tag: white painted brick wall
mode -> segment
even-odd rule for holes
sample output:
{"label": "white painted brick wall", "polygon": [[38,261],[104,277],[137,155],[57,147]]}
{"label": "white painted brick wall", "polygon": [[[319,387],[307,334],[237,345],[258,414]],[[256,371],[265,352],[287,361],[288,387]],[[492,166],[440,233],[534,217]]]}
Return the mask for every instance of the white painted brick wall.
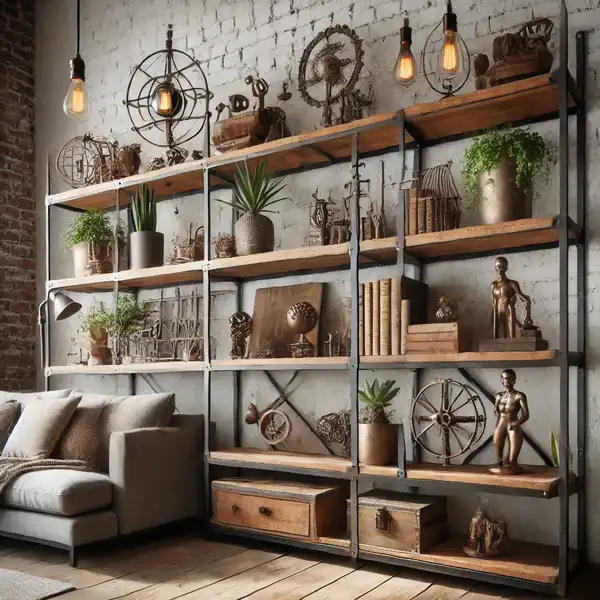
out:
{"label": "white painted brick wall", "polygon": [[[84,125],[68,121],[62,113],[62,102],[68,81],[68,62],[74,52],[74,3],[67,0],[39,0],[37,8],[37,132],[39,287],[40,299],[43,291],[43,204],[46,157],[53,159],[63,142],[86,131],[117,138],[122,144],[138,141],[130,126],[122,100],[133,66],[163,45],[167,23],[174,23],[175,46],[190,52],[205,66],[216,105],[233,93],[248,93],[242,81],[247,74],[264,76],[272,86],[267,101],[274,103],[284,81],[292,80],[293,99],[284,106],[293,129],[300,132],[318,126],[321,112],[304,104],[295,88],[298,65],[303,49],[316,33],[333,22],[352,25],[364,39],[365,59],[362,86],[374,85],[377,112],[390,111],[435,98],[420,77],[410,91],[395,86],[391,73],[399,46],[399,30],[406,10],[412,22],[415,56],[419,53],[429,31],[442,16],[443,0],[178,0],[82,0],[82,54],[85,59],[92,104],[91,118]],[[600,184],[600,173],[595,167],[600,149],[597,70],[600,59],[600,6],[589,0],[569,0],[571,57],[576,29],[590,29],[588,71],[590,187],[589,241],[590,333],[589,366],[589,498],[592,509],[600,500],[600,412],[597,390],[600,383],[600,243],[600,215],[595,209]],[[517,0],[454,0],[460,28],[472,52],[490,51],[493,36],[535,16],[558,17],[559,1]],[[487,496],[452,496],[453,526],[463,531],[478,502],[489,502],[509,519],[513,536],[549,543],[557,542],[558,502]],[[473,327],[487,327],[489,282],[495,277],[491,258],[429,266],[427,274],[432,290],[459,298],[459,311]],[[552,250],[510,256],[510,272],[533,298],[534,319],[541,324],[546,338],[554,345],[558,342],[558,254]],[[314,188],[339,200],[349,175],[346,165],[288,178],[292,199],[275,217],[278,247],[294,247],[304,244],[309,200]],[[532,417],[527,429],[548,448],[548,428],[558,429],[557,370],[520,369],[518,385],[529,395]],[[348,401],[348,380],[339,373],[304,373],[292,397],[312,421],[327,410],[340,410]],[[169,201],[160,205],[160,220],[168,243],[175,233],[182,234],[189,220],[200,220],[193,210],[200,197]],[[228,374],[215,375],[215,417],[219,423],[218,444],[230,443],[231,380]],[[181,411],[202,411],[202,399],[198,397],[198,375],[159,377],[164,388],[175,389]],[[59,242],[71,214],[57,212],[51,260],[54,278],[70,275],[70,258]],[[262,408],[276,397],[261,374],[245,374],[242,406],[253,400]],[[53,327],[53,360],[61,364],[75,343],[77,323],[66,322]],[[547,185],[540,181],[534,211],[536,217],[557,214],[556,174]],[[220,356],[228,352],[227,320],[232,302],[218,300],[214,330]],[[460,185],[458,158],[469,142],[460,142],[431,151],[424,157],[427,164],[453,157],[453,171]],[[349,293],[347,273],[316,276],[317,281],[333,282],[327,290],[330,308]],[[105,377],[52,382],[96,389],[123,391],[126,381]],[[588,513],[592,558],[600,562],[600,517],[593,509]],[[385,157],[390,211],[395,197],[399,170],[395,155]],[[406,416],[412,382],[408,375],[389,374],[398,377],[403,392],[396,405],[398,417]],[[313,441],[295,420],[292,448],[311,449]],[[373,179],[373,197],[378,198],[378,160],[369,160],[365,172]],[[498,387],[499,371],[487,370],[476,373],[492,390]],[[220,206],[216,211],[216,231],[225,231],[231,215]],[[246,286],[243,297],[244,309],[251,311],[258,283]],[[535,127],[546,137],[556,140],[556,122]],[[260,444],[255,428],[244,428],[244,444]],[[143,164],[161,152],[143,144]],[[464,224],[477,223],[477,215],[466,213]],[[280,284],[306,280],[289,277]],[[442,374],[426,372],[425,381]],[[524,460],[533,459],[530,450],[524,450]],[[376,275],[367,271],[361,275],[367,279]],[[54,190],[63,189],[55,177]],[[480,460],[491,462],[490,452]]]}

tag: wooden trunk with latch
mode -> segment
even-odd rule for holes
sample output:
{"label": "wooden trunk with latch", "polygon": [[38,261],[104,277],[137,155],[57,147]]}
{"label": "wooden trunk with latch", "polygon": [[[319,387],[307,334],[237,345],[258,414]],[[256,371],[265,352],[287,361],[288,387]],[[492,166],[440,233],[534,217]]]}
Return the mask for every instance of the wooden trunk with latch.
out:
{"label": "wooden trunk with latch", "polygon": [[424,553],[447,537],[446,497],[410,495],[380,490],[372,490],[359,497],[359,544],[407,552]]}
{"label": "wooden trunk with latch", "polygon": [[333,537],[343,534],[346,528],[345,507],[348,491],[342,486],[337,486],[268,480],[231,478],[212,481],[212,519],[215,523],[252,530],[303,537],[312,540],[317,540],[321,537]]}

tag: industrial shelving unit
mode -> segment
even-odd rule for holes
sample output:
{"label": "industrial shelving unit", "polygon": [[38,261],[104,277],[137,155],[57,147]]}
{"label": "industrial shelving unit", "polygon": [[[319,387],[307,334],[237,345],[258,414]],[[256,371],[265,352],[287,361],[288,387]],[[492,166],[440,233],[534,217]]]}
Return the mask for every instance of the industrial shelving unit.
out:
{"label": "industrial shelving unit", "polygon": [[[562,595],[566,594],[570,572],[586,558],[586,507],[585,490],[587,403],[585,363],[587,300],[585,219],[586,215],[586,139],[585,108],[586,36],[581,31],[576,34],[576,80],[568,73],[568,20],[564,3],[561,18],[559,67],[552,73],[368,118],[157,171],[46,197],[47,293],[59,289],[87,292],[114,292],[202,282],[204,299],[210,298],[213,281],[234,281],[237,287],[236,304],[239,309],[241,286],[245,281],[349,269],[352,298],[351,356],[345,357],[301,359],[219,360],[93,367],[48,365],[44,365],[46,387],[52,375],[87,374],[128,374],[134,394],[136,373],[203,372],[205,407],[205,499],[208,530],[305,548]],[[366,467],[358,463],[358,386],[362,369],[409,369],[417,373],[422,368],[457,369],[472,382],[476,382],[466,369],[490,367],[554,367],[560,369],[560,438],[565,456],[569,448],[571,406],[577,407],[576,468],[573,474],[567,459],[557,468],[548,465],[534,468],[519,476],[492,475],[486,468],[468,464],[446,467],[409,461],[405,455],[406,440],[400,440],[398,465],[389,467]],[[559,346],[556,351],[471,353],[362,357],[358,353],[358,311],[359,269],[395,263],[398,275],[404,274],[408,261],[422,278],[422,266],[430,262],[542,249],[559,248]],[[361,242],[359,232],[360,159],[390,152],[398,153],[404,175],[406,149],[414,149],[417,169],[424,148],[499,127],[520,125],[558,118],[559,132],[559,215],[554,218],[539,218],[404,237],[404,198],[398,198],[397,237]],[[510,558],[480,561],[463,555],[461,539],[451,538],[428,554],[409,554],[361,545],[358,534],[358,484],[362,478],[394,480],[401,489],[468,490],[546,499],[557,498],[560,505],[560,541],[558,549],[534,544],[515,544]],[[291,174],[349,161],[355,186],[351,216],[352,238],[348,244],[277,251],[258,255],[220,259],[211,259],[211,191],[220,186],[229,187],[233,182],[236,162],[244,160],[251,166],[262,160],[272,174]],[[153,186],[159,199],[203,192],[205,261],[72,279],[51,280],[49,262],[50,208],[57,206],[76,210],[124,208],[128,196],[142,181]],[[352,429],[350,458],[240,448],[240,409],[241,373],[252,370],[320,370],[348,370],[351,384],[350,404]],[[210,480],[215,467],[277,472],[347,481],[350,487],[350,533],[347,539],[322,538],[315,542],[288,535],[262,534],[210,522],[211,506]],[[234,449],[212,449],[211,414],[212,373],[232,372],[234,397]],[[569,349],[569,246],[577,248],[577,341],[574,350]],[[569,114],[576,119],[576,207],[571,216],[569,208]],[[577,553],[569,549],[570,496],[577,495]],[[211,302],[204,301],[204,357],[211,357]],[[569,384],[572,369],[576,369],[575,398],[570,399]],[[530,440],[540,456],[544,453]],[[46,318],[46,341],[50,335]]]}

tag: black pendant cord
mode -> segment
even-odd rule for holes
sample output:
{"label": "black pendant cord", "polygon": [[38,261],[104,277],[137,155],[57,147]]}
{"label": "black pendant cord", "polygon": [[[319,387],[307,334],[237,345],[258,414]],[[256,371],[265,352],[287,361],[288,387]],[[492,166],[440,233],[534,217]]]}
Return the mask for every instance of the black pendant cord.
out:
{"label": "black pendant cord", "polygon": [[77,35],[76,39],[77,49],[77,56],[80,56],[80,0],[77,0]]}

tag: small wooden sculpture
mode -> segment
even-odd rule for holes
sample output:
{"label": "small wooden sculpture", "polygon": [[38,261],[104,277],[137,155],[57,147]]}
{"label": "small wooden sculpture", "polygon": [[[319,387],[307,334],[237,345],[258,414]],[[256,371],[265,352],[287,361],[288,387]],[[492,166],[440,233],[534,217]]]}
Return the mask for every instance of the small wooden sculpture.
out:
{"label": "small wooden sculpture", "polygon": [[446,296],[442,295],[438,302],[438,309],[436,312],[436,320],[440,323],[452,323],[457,321],[456,313],[454,307],[451,302]]}
{"label": "small wooden sculpture", "polygon": [[314,307],[308,302],[300,302],[291,306],[287,313],[287,321],[288,325],[292,331],[300,336],[298,342],[290,345],[290,350],[293,358],[306,358],[315,356],[315,349],[312,343],[305,338],[306,334],[313,330],[318,322],[318,314]]}
{"label": "small wooden sculpture", "polygon": [[241,359],[247,357],[247,339],[251,332],[253,324],[251,316],[244,312],[239,311],[233,314],[229,319],[231,340],[232,340],[232,348],[229,356],[233,359]]}
{"label": "small wooden sculpture", "polygon": [[204,252],[204,227],[200,225],[192,235],[193,226],[190,222],[187,240],[183,243],[179,245],[177,238],[173,241],[173,247],[171,255],[170,264],[179,264],[202,260]]}
{"label": "small wooden sculpture", "polygon": [[493,558],[507,555],[510,551],[510,547],[507,523],[504,521],[495,521],[489,518],[484,509],[479,509],[471,521],[469,532],[469,540],[462,550],[469,556],[475,558]]}
{"label": "small wooden sculpture", "polygon": [[[529,420],[529,413],[527,397],[524,393],[514,389],[516,381],[516,375],[514,370],[508,369],[501,373],[501,381],[505,391],[496,394],[495,403],[495,410],[497,417],[497,422],[493,435],[493,439],[496,452],[498,467],[490,469],[493,473],[508,474],[519,474],[523,472],[523,468],[519,466],[518,459],[524,440],[522,425]],[[505,445],[508,440],[508,450],[507,457],[505,460]]]}

